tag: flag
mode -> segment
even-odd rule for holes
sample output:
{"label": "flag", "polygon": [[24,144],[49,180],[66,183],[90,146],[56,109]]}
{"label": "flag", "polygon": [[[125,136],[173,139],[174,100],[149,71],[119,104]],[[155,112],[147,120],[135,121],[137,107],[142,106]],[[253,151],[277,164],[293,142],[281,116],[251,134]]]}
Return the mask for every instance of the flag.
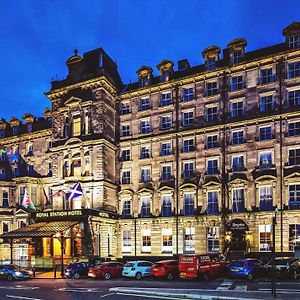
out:
{"label": "flag", "polygon": [[83,195],[83,192],[80,184],[78,181],[78,184],[77,182],[73,188],[69,188],[66,193],[66,200],[69,201],[73,199]]}
{"label": "flag", "polygon": [[58,190],[58,191],[54,193],[53,197],[61,197],[63,194],[63,190]]}
{"label": "flag", "polygon": [[36,209],[28,194],[26,188],[25,191],[23,199],[22,204],[21,204],[25,209],[33,211],[36,211]]}
{"label": "flag", "polygon": [[46,202],[45,200],[45,206],[49,206],[51,204],[48,196],[46,193],[45,189],[43,187],[43,191],[45,198]]}

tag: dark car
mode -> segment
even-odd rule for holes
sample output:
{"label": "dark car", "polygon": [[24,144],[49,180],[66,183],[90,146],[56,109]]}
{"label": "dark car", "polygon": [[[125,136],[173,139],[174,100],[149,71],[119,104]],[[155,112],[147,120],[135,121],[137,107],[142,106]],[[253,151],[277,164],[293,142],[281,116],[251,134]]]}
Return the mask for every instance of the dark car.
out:
{"label": "dark car", "polygon": [[151,268],[150,272],[151,276],[159,278],[166,278],[170,280],[171,280],[175,277],[177,277],[179,273],[178,266],[178,260],[163,260],[165,261],[160,261],[155,263]]}
{"label": "dark car", "polygon": [[231,262],[227,268],[228,274],[231,277],[236,277],[245,278],[249,280],[251,280],[255,277],[261,277],[265,275],[266,273],[266,267],[260,260],[254,259],[248,258],[250,259],[242,259]]}
{"label": "dark car", "polygon": [[122,276],[123,266],[124,266],[122,263],[118,262],[105,262],[97,266],[95,266],[89,269],[88,276],[94,278],[99,278],[103,279],[108,280],[112,278],[117,278]]}
{"label": "dark car", "polygon": [[12,281],[10,280],[19,279],[28,279],[30,278],[32,274],[30,271],[26,270],[14,265],[0,265],[0,279],[6,279]]}
{"label": "dark car", "polygon": [[78,279],[82,277],[87,277],[89,269],[90,268],[94,266],[94,263],[90,262],[77,262],[75,263],[71,263],[65,270],[65,276],[68,278]]}
{"label": "dark car", "polygon": [[[288,278],[297,279],[300,275],[300,259],[296,258],[288,257],[278,257],[274,259],[275,271],[275,276],[278,278]],[[270,261],[269,261],[267,265],[268,269],[268,273],[271,277],[272,275],[272,268],[273,264],[272,260]]]}

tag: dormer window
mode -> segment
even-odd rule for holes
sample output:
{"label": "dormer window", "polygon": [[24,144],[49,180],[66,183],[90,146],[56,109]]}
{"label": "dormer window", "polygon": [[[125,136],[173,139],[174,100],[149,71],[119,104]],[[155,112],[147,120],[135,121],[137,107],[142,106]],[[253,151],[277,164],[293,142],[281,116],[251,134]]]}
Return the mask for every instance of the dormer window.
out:
{"label": "dormer window", "polygon": [[299,48],[300,46],[300,35],[292,35],[294,36],[289,36],[288,39],[289,48]]}
{"label": "dormer window", "polygon": [[216,67],[216,62],[215,58],[209,58],[206,62],[207,70],[214,70]]}
{"label": "dormer window", "polygon": [[173,72],[173,68],[174,64],[172,61],[165,59],[164,60],[160,62],[157,66],[158,71],[159,69],[160,75],[160,82],[165,82],[169,81]]}
{"label": "dormer window", "polygon": [[237,50],[239,51],[234,51],[231,56],[231,63],[236,64],[234,63],[239,63],[241,60],[243,56],[243,54],[242,50]]}
{"label": "dormer window", "polygon": [[4,138],[5,136],[5,130],[4,129],[0,129],[0,139]]}
{"label": "dormer window", "polygon": [[217,46],[211,46],[207,48],[202,52],[202,55],[205,60],[205,66],[207,70],[212,70],[216,69],[217,65],[217,61],[219,60],[220,48]]}
{"label": "dormer window", "polygon": [[27,133],[31,133],[32,131],[33,125],[30,121],[30,123],[27,123],[26,126],[26,131]]}
{"label": "dormer window", "polygon": [[169,71],[165,70],[164,72],[163,70],[160,76],[160,81],[163,82],[169,81],[170,77]]}
{"label": "dormer window", "polygon": [[149,77],[141,77],[140,80],[141,87],[144,87],[149,85],[150,84],[150,80]]}
{"label": "dormer window", "polygon": [[12,130],[13,135],[18,135],[19,129],[19,127],[18,126],[14,126],[13,125]]}

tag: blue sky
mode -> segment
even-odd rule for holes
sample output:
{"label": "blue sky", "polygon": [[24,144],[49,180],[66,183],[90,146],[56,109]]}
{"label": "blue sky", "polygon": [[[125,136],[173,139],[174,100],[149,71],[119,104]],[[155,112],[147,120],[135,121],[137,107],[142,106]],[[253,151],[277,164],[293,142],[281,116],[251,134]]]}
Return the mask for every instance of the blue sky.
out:
{"label": "blue sky", "polygon": [[0,50],[1,60],[0,85],[1,117],[8,119],[14,115],[20,118],[26,111],[38,116],[42,114],[42,110],[51,104],[43,94],[50,89],[51,78],[63,79],[66,74],[65,62],[75,48],[79,49],[79,54],[102,46],[117,63],[123,82],[136,81],[136,71],[142,64],[150,65],[157,73],[156,66],[162,59],[167,58],[176,62],[181,59],[188,58],[192,66],[203,62],[201,52],[208,46],[214,44],[224,48],[228,42],[237,37],[245,37],[248,41],[247,51],[282,42],[282,29],[293,21],[300,21],[299,1],[261,0],[225,0],[221,1],[187,0],[170,1],[160,0],[143,1],[127,0],[74,0],[70,1],[64,0],[24,0],[8,1],[2,0],[0,4]]}

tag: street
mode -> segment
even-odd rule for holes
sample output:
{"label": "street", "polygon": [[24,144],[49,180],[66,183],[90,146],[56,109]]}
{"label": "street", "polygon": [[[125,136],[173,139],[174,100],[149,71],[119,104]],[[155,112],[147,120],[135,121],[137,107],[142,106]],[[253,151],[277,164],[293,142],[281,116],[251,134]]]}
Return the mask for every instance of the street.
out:
{"label": "street", "polygon": [[[1,281],[0,290],[0,300],[18,299],[29,300],[51,300],[55,299],[64,300],[82,300],[97,299],[120,300],[135,299],[139,300],[153,298],[155,296],[135,296],[128,292],[120,294],[112,292],[108,289],[112,288],[121,287],[129,289],[138,289],[142,291],[155,291],[166,292],[175,291],[182,294],[188,294],[193,293],[209,295],[216,295],[230,297],[240,297],[260,299],[264,299],[271,298],[270,287],[270,282],[266,281],[252,281],[220,279],[205,282],[197,281],[171,281],[146,279],[141,281],[121,279],[108,281],[100,280],[90,280],[86,279],[82,280],[50,279],[33,279],[26,281]],[[298,281],[285,282],[277,282],[278,299],[300,299],[300,286]]]}

